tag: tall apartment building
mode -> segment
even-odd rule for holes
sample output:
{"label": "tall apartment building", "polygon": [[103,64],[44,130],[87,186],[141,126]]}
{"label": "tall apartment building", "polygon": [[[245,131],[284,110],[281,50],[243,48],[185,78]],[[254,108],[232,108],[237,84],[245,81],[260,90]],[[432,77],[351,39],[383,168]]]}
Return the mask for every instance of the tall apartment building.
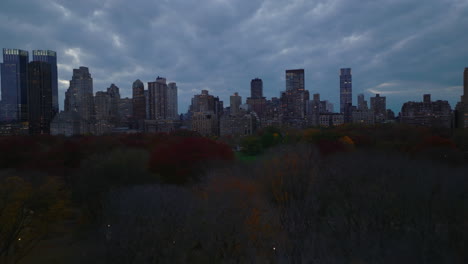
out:
{"label": "tall apartment building", "polygon": [[368,108],[368,106],[367,102],[364,98],[364,94],[359,94],[358,97],[358,104],[357,108],[353,109],[351,115],[351,120],[353,123],[367,125],[371,125],[375,123],[375,116],[374,111]]}
{"label": "tall apartment building", "polygon": [[154,82],[148,82],[149,100],[149,119],[152,120],[169,119],[168,112],[168,87],[165,78],[158,76]]}
{"label": "tall apartment building", "polygon": [[177,120],[179,120],[178,109],[178,88],[175,82],[170,82],[167,87],[167,100],[168,108],[167,106],[168,115],[168,119]]}
{"label": "tall apartment building", "polygon": [[309,98],[309,92],[305,90],[304,69],[297,69],[295,70],[286,70],[286,91],[281,93],[281,101],[282,113],[284,121],[287,122],[294,120],[303,119],[306,114],[306,105]]}
{"label": "tall apartment building", "polygon": [[387,97],[381,97],[380,94],[376,94],[376,96],[370,98],[371,108],[371,109],[374,113],[375,117],[375,122],[377,123],[381,123],[386,121],[387,119],[386,98]]}
{"label": "tall apartment building", "polygon": [[262,79],[256,78],[251,80],[251,94],[250,98],[254,99],[263,98],[263,83]]}
{"label": "tall apartment building", "polygon": [[72,80],[70,80],[70,85],[65,94],[65,100],[64,104],[65,112],[76,112],[78,115],[69,115],[80,119],[80,134],[93,133],[94,109],[93,80],[89,71],[88,67],[81,67],[78,69],[73,69],[73,73]]}
{"label": "tall apartment building", "polygon": [[366,100],[364,98],[364,94],[358,94],[358,104],[357,109],[360,110],[368,110],[368,104]]}
{"label": "tall apartment building", "polygon": [[120,89],[114,84],[110,84],[112,85],[108,88],[107,89],[107,93],[109,97],[110,103],[110,110],[109,114],[111,123],[118,125],[120,122],[119,104],[120,102]]}
{"label": "tall apartment building", "polygon": [[352,104],[352,73],[351,68],[343,68],[341,69],[340,70],[340,112],[344,114],[347,110]]}
{"label": "tall apartment building", "polygon": [[345,123],[349,122],[351,121],[352,101],[352,73],[351,68],[343,68],[341,69],[340,70],[340,113],[344,114],[344,119]]}
{"label": "tall apartment building", "polygon": [[65,94],[65,101],[64,105],[65,111],[73,111],[78,113],[81,118],[88,120],[92,118],[94,110],[93,89],[93,80],[90,73],[88,67],[81,67],[78,69],[73,69],[73,73],[72,80],[70,80],[70,85]]}
{"label": "tall apartment building", "polygon": [[246,103],[250,106],[251,110],[255,112],[256,113],[258,117],[262,118],[264,115],[266,111],[266,106],[267,104],[266,99],[263,95],[263,84],[262,79],[256,78],[251,80],[251,96],[247,98]]}
{"label": "tall apartment building", "polygon": [[133,114],[133,118],[138,122],[146,119],[146,103],[144,86],[143,82],[142,82],[138,79],[133,83],[132,88],[132,94]]}
{"label": "tall apartment building", "polygon": [[240,107],[242,103],[242,98],[236,91],[233,96],[232,94],[230,97],[230,111],[231,115],[235,115],[239,113],[240,111]]}
{"label": "tall apartment building", "polygon": [[203,90],[202,89],[201,94],[195,95],[194,96],[191,101],[192,101],[191,106],[190,104],[189,112],[193,113],[198,112],[212,112],[220,116],[223,110],[223,102],[218,99],[220,98],[209,94],[208,90]]}
{"label": "tall apartment building", "polygon": [[455,123],[457,128],[468,128],[468,68],[464,68],[463,79],[463,95],[461,96],[461,100],[456,106],[456,123]]}
{"label": "tall apartment building", "polygon": [[462,97],[461,101],[466,105],[468,105],[468,67],[464,69],[464,75],[463,73],[464,78],[463,79],[464,95]]}

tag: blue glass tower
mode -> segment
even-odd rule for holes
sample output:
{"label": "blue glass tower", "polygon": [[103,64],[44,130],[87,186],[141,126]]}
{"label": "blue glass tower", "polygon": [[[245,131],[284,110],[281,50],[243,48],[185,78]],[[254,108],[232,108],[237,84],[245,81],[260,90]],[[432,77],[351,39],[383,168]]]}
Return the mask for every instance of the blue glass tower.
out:
{"label": "blue glass tower", "polygon": [[28,117],[27,101],[28,85],[28,72],[29,54],[27,51],[16,49],[3,49],[3,62],[0,69],[1,77],[1,93],[2,101],[0,117],[0,121],[15,122],[26,122]]}

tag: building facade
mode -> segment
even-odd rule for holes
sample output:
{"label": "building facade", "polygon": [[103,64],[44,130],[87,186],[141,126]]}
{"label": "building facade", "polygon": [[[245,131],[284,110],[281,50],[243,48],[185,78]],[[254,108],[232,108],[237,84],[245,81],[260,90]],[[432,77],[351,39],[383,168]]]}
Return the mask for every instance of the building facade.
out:
{"label": "building facade", "polygon": [[81,134],[86,134],[93,133],[94,129],[94,113],[95,109],[94,107],[93,84],[93,80],[89,71],[88,67],[81,67],[78,69],[73,69],[73,73],[72,80],[70,80],[70,85],[68,89],[65,94],[65,99],[64,106],[65,112],[75,112],[78,114],[73,116],[78,116],[81,130]]}
{"label": "building facade", "polygon": [[178,107],[178,88],[176,83],[171,81],[168,85],[167,97],[168,107],[168,119],[175,120],[179,120]]}
{"label": "building facade", "polygon": [[441,127],[448,128],[452,127],[452,112],[450,104],[446,101],[439,100],[437,101],[431,101],[429,96],[424,96],[425,101],[421,102],[408,102],[404,103],[402,107],[401,112],[400,122],[406,124],[418,126],[435,127]]}
{"label": "building facade", "polygon": [[340,113],[345,114],[345,120],[347,115],[351,114],[350,113],[350,109],[352,105],[352,73],[351,68],[344,68],[340,69]]}
{"label": "building facade", "polygon": [[58,93],[58,82],[57,59],[57,54],[55,51],[45,50],[33,50],[33,61],[39,61],[48,63],[50,65],[51,77],[52,93],[53,115],[54,115],[59,112]]}
{"label": "building facade", "polygon": [[50,134],[50,124],[55,113],[53,105],[52,76],[52,71],[49,63],[38,61],[29,62],[28,75],[28,117],[29,133],[33,135],[44,134]]}
{"label": "building facade", "polygon": [[371,105],[371,109],[374,113],[375,117],[375,122],[378,123],[382,123],[386,121],[387,119],[386,99],[386,97],[381,97],[380,94],[376,94],[376,96],[370,98]]}
{"label": "building facade", "polygon": [[232,94],[230,97],[230,111],[232,115],[237,115],[235,114],[239,113],[241,104],[242,104],[242,98],[236,91],[233,96]]}
{"label": "building facade", "polygon": [[286,70],[286,91],[281,92],[281,99],[282,117],[284,123],[289,123],[293,126],[296,126],[303,121],[306,114],[307,104],[309,100],[309,92],[305,90],[304,69],[298,69],[296,70]]}
{"label": "building facade", "polygon": [[28,111],[27,108],[28,74],[29,54],[27,51],[16,49],[3,49],[3,62],[0,66],[1,80],[1,91],[2,101],[0,115],[0,121],[7,122],[27,122]]}
{"label": "building facade", "polygon": [[133,114],[133,118],[137,121],[138,121],[146,119],[146,104],[145,95],[144,84],[138,79],[133,83],[132,88],[132,92]]}
{"label": "building facade", "polygon": [[149,100],[149,118],[147,119],[153,120],[168,119],[168,87],[165,78],[158,76],[155,82],[148,82]]}
{"label": "building facade", "polygon": [[245,111],[242,111],[235,115],[223,115],[220,120],[220,136],[224,136],[228,135],[235,136],[242,136],[251,135],[256,132],[257,124],[257,118],[254,113],[251,112],[249,113]]}

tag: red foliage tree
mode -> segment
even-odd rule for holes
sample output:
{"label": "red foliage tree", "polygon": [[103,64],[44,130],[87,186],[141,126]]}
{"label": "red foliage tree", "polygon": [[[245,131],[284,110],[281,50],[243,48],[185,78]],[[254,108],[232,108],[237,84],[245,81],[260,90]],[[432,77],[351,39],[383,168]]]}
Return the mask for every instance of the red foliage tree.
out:
{"label": "red foliage tree", "polygon": [[342,142],[338,140],[322,139],[321,139],[317,142],[317,146],[319,149],[320,153],[324,156],[330,155],[335,153],[338,152],[343,152],[348,150],[348,147]]}
{"label": "red foliage tree", "polygon": [[182,138],[178,137],[175,141],[173,137],[164,144],[158,144],[151,153],[149,164],[149,169],[153,172],[159,174],[163,182],[174,184],[184,184],[198,179],[208,161],[219,160],[232,160],[234,156],[231,149],[226,145],[207,138],[199,137],[192,137]]}

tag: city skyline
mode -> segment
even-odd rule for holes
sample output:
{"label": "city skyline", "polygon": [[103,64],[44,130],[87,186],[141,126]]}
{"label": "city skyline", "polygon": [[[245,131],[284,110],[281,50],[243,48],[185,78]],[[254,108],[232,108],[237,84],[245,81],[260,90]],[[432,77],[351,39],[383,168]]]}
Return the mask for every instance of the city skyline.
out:
{"label": "city skyline", "polygon": [[68,86],[72,69],[85,65],[93,74],[95,90],[102,90],[114,83],[121,88],[122,97],[131,97],[133,80],[140,79],[145,83],[160,75],[176,81],[179,89],[179,112],[186,112],[192,95],[205,88],[226,102],[235,90],[246,99],[249,94],[249,81],[257,76],[263,80],[264,97],[277,97],[284,88],[284,69],[305,68],[306,89],[312,93],[320,93],[322,97],[339,106],[339,94],[335,88],[339,85],[337,78],[339,68],[352,67],[354,77],[353,90],[355,94],[364,93],[367,98],[377,93],[387,97],[388,107],[397,111],[406,100],[419,100],[421,94],[431,93],[434,99],[447,99],[453,107],[462,93],[462,84],[458,70],[467,66],[468,52],[465,47],[468,37],[464,33],[464,25],[468,24],[468,3],[461,1],[438,1],[422,6],[416,1],[382,1],[378,6],[371,2],[340,1],[314,2],[293,1],[286,6],[277,1],[251,1],[243,3],[231,3],[223,1],[191,2],[176,2],[149,3],[137,0],[130,7],[118,0],[109,0],[104,3],[92,2],[81,4],[52,0],[45,6],[42,1],[32,0],[24,2],[10,1],[3,2],[0,17],[2,21],[0,47],[29,50],[48,49],[58,52],[60,109],[63,109],[63,95]]}

